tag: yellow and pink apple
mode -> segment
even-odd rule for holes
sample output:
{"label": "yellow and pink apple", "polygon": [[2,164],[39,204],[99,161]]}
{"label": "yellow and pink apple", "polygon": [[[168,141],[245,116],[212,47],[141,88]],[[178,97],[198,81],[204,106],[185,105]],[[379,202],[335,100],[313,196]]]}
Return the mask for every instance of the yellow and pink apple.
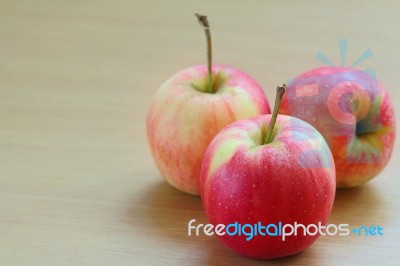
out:
{"label": "yellow and pink apple", "polygon": [[[296,222],[308,226],[312,224],[320,224],[325,225],[330,215],[335,195],[335,168],[332,155],[325,141],[319,132],[307,123],[299,119],[283,115],[276,117],[279,106],[278,102],[278,108],[274,108],[274,115],[264,115],[235,122],[221,130],[211,143],[206,152],[202,166],[201,179],[201,197],[206,214],[210,222],[215,226],[219,224],[227,225],[237,223],[242,225],[247,224],[292,224]],[[226,234],[218,236],[225,245],[238,253],[247,257],[259,259],[277,258],[294,254],[308,247],[318,238],[319,234],[290,236],[283,241],[279,236],[275,236],[256,234],[249,242],[246,235],[231,235]]]}
{"label": "yellow and pink apple", "polygon": [[313,125],[324,137],[332,152],[336,166],[337,187],[354,187],[365,183],[380,173],[388,162],[391,156],[395,139],[395,120],[393,108],[388,94],[384,87],[371,75],[366,72],[357,69],[344,67],[324,67],[314,69],[302,74],[290,82],[287,93],[282,102],[281,113],[299,118]]}
{"label": "yellow and pink apple", "polygon": [[[262,114],[270,113],[269,105],[263,90],[252,77],[242,71],[229,66],[219,65],[211,65],[211,46],[208,45],[208,65],[190,67],[179,72],[165,82],[157,91],[151,103],[147,118],[147,135],[153,157],[161,174],[171,185],[184,192],[196,195],[200,194],[200,173],[203,157],[206,149],[217,133],[224,127],[234,121]],[[204,16],[198,15],[199,21],[206,30],[208,44],[211,43],[208,22]]]}

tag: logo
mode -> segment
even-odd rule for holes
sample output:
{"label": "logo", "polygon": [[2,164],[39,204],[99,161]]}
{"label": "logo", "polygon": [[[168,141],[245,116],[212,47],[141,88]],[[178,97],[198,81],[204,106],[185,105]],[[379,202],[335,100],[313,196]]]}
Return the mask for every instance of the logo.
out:
{"label": "logo", "polygon": [[200,224],[194,225],[197,219],[193,219],[188,222],[188,237],[193,235],[198,236],[202,233],[207,236],[217,235],[220,236],[241,236],[245,237],[246,241],[250,241],[257,236],[263,237],[267,236],[272,237],[280,237],[282,241],[286,241],[287,238],[291,236],[305,235],[314,236],[318,234],[321,236],[348,236],[352,234],[360,236],[383,236],[383,229],[380,225],[372,226],[362,226],[353,228],[350,230],[349,224],[341,224],[337,225],[333,224],[329,224],[325,226],[320,222],[317,224],[310,224],[306,225],[295,222],[292,224],[283,224],[282,222],[266,224],[260,222],[253,224],[241,224],[237,222],[231,223],[227,225],[223,224],[218,224],[215,226],[212,224]]}

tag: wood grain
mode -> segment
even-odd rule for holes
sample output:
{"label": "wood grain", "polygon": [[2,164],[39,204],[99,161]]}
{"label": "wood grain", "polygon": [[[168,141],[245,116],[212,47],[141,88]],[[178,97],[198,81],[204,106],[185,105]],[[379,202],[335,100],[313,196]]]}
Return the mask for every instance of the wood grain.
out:
{"label": "wood grain", "polygon": [[366,185],[355,189],[338,191],[330,223],[348,223],[355,226],[380,224],[384,229],[384,237],[324,237],[300,254],[283,259],[265,262],[245,259],[226,249],[213,237],[187,237],[187,222],[194,217],[199,222],[206,222],[199,198],[180,193],[165,183],[160,176],[149,153],[145,132],[145,117],[151,96],[163,81],[183,68],[205,62],[205,39],[192,13],[198,12],[208,14],[212,26],[215,62],[232,65],[249,73],[263,85],[270,101],[274,98],[274,87],[308,69],[323,65],[314,58],[317,51],[323,52],[336,64],[341,63],[337,39],[348,38],[349,46],[346,64],[351,64],[369,47],[375,55],[363,63],[361,67],[374,69],[392,97],[396,113],[400,115],[398,81],[400,36],[398,32],[400,5],[398,1],[340,1],[319,3],[312,1],[151,1],[106,0],[95,1],[1,0],[0,8],[0,265],[222,265],[291,264],[305,265],[318,264],[396,264],[400,245],[399,186],[400,157],[398,141],[391,162],[381,175]]}

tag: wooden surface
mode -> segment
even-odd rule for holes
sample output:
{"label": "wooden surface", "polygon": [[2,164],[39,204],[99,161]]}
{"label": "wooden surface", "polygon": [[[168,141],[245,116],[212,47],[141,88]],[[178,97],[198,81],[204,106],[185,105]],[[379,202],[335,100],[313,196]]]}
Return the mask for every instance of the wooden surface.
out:
{"label": "wooden surface", "polygon": [[249,73],[263,85],[271,103],[275,86],[308,69],[323,65],[314,58],[317,51],[323,52],[336,64],[340,63],[338,39],[347,38],[349,42],[346,64],[350,65],[369,47],[375,55],[359,66],[374,69],[392,97],[396,113],[400,116],[399,98],[400,37],[398,33],[400,4],[396,1],[357,2],[353,1],[319,4],[313,1],[168,1],[44,1],[0,0],[0,265],[177,265],[330,264],[339,265],[361,263],[399,264],[398,255],[400,249],[399,192],[400,185],[399,144],[398,140],[391,162],[381,175],[366,185],[356,189],[338,191],[329,223],[348,223],[354,226],[379,224],[384,227],[384,237],[324,237],[300,254],[284,259],[264,262],[245,259],[228,250],[214,237],[187,237],[187,222],[193,218],[206,223],[199,198],[183,194],[168,186],[159,175],[148,149],[145,132],[145,117],[151,97],[162,82],[181,69],[205,62],[205,37],[193,15],[194,11],[208,14],[212,28],[215,62],[232,65]]}

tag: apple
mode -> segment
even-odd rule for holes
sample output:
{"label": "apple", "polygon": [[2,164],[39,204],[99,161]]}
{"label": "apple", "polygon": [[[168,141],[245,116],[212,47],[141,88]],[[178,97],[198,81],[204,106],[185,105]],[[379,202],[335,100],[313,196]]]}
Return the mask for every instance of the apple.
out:
{"label": "apple", "polygon": [[234,121],[262,114],[270,113],[269,105],[263,90],[251,76],[233,67],[215,64],[211,65],[211,39],[208,22],[205,16],[198,15],[198,19],[206,32],[208,47],[208,64],[190,67],[179,72],[169,79],[159,88],[151,102],[147,117],[147,135],[151,151],[161,175],[173,186],[184,192],[196,195],[200,194],[200,173],[202,161],[205,151],[211,141],[222,128]]}
{"label": "apple", "polygon": [[[203,160],[201,176],[201,196],[204,208],[209,221],[214,226],[221,224],[227,226],[234,223],[255,225],[260,222],[264,225],[271,224],[289,224],[300,223],[305,226],[321,224],[325,225],[332,209],[335,193],[335,168],[330,150],[320,133],[309,124],[299,119],[284,115],[277,115],[281,98],[284,92],[284,87],[279,87],[273,115],[263,115],[235,122],[221,130],[213,140],[207,150]],[[308,247],[318,238],[319,234],[311,235],[305,235],[300,231],[297,236],[292,235],[283,240],[278,236],[262,235],[258,234],[248,241],[246,235],[230,235],[226,234],[217,236],[226,246],[240,254],[250,258],[263,259],[276,258],[294,254]]]}
{"label": "apple", "polygon": [[287,93],[282,102],[280,113],[297,117],[313,125],[324,137],[332,151],[336,167],[337,187],[354,187],[365,183],[380,173],[387,164],[391,156],[395,139],[395,116],[390,98],[384,87],[371,75],[366,72],[357,69],[344,67],[324,67],[311,70],[297,77],[289,84]]}

